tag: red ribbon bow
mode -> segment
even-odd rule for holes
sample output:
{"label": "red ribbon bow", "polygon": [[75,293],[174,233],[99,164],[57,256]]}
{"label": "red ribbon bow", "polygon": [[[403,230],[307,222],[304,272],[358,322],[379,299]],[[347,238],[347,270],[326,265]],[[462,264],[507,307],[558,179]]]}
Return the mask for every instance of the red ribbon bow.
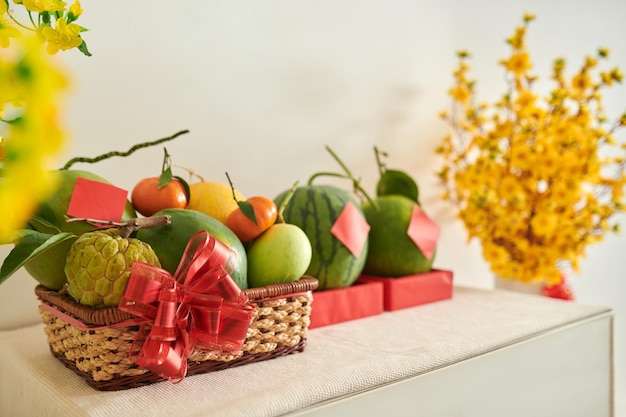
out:
{"label": "red ribbon bow", "polygon": [[160,268],[140,262],[133,262],[127,287],[119,305],[119,309],[147,319],[147,323],[141,326],[129,353],[132,361],[175,383],[181,381],[187,374],[187,359],[193,350],[210,352],[214,351],[236,353],[241,350],[252,318],[254,306],[248,302],[248,298],[231,278],[232,269],[228,259],[233,255],[230,249],[204,230],[197,233],[190,239],[174,276]]}

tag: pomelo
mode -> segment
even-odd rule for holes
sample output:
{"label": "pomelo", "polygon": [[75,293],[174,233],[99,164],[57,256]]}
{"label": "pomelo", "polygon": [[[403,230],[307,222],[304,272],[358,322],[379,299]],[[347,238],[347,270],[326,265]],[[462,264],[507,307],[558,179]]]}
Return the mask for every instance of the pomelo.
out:
{"label": "pomelo", "polygon": [[413,208],[416,202],[407,197],[400,195],[385,195],[377,198],[378,209],[368,201],[363,204],[362,208],[366,219],[371,228],[369,234],[369,248],[366,261],[363,270],[364,274],[386,277],[396,277],[431,271],[435,254],[428,260],[407,233],[411,218]]}
{"label": "pomelo", "polygon": [[[237,201],[244,201],[247,199],[237,190],[233,190],[229,184],[212,181],[201,181],[189,185],[190,189],[190,198],[187,207],[189,209],[198,211],[210,216],[225,224],[229,215],[238,208]],[[236,199],[232,197],[234,192]]]}
{"label": "pomelo", "polygon": [[247,276],[247,258],[244,246],[234,233],[221,222],[199,211],[187,209],[165,209],[153,214],[156,216],[168,214],[171,218],[171,224],[160,227],[142,229],[137,232],[136,237],[150,245],[157,255],[161,264],[162,268],[174,275],[190,238],[199,231],[205,230],[236,253],[237,257],[236,265],[231,277],[242,290],[248,287]]}

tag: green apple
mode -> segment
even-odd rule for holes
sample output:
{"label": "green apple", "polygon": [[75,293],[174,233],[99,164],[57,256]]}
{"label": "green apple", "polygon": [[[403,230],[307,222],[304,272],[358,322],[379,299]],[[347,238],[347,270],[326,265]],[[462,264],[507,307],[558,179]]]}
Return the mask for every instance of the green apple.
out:
{"label": "green apple", "polygon": [[286,223],[277,223],[269,228],[253,241],[247,252],[248,262],[248,281],[249,287],[258,287],[285,282],[296,281],[305,273],[309,266],[312,256],[312,249],[310,241],[304,231],[295,225]]}

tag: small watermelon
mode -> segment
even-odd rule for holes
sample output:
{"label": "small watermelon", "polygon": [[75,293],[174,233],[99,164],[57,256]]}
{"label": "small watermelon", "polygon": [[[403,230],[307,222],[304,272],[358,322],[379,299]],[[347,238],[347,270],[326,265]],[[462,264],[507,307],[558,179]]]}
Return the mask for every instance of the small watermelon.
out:
{"label": "small watermelon", "polygon": [[[285,222],[298,226],[307,234],[312,246],[312,258],[306,274],[317,278],[319,282],[319,290],[347,287],[353,284],[361,273],[367,256],[368,246],[367,239],[359,257],[355,256],[331,233],[331,229],[346,204],[351,201],[362,214],[358,203],[345,191],[330,185],[306,185],[295,189],[282,214]],[[285,191],[275,198],[275,202],[279,207],[290,191]]]}

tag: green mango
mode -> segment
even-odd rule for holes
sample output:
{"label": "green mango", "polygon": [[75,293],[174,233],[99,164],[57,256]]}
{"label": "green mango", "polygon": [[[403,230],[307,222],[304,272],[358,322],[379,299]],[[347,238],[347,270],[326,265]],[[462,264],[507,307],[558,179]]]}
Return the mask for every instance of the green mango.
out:
{"label": "green mango", "polygon": [[[72,222],[66,222],[67,212],[76,181],[79,178],[108,183],[109,181],[91,172],[80,170],[58,170],[59,184],[54,193],[41,203],[36,213],[29,223],[30,228],[39,232],[47,234],[56,234],[62,232],[67,232],[77,234],[92,230],[94,226],[84,221]],[[24,267],[33,278],[46,287],[57,290],[63,287],[66,282],[66,276],[64,271],[66,256],[73,240],[65,240],[51,247],[25,262]],[[137,216],[131,202],[127,200],[121,221],[127,221]]]}
{"label": "green mango", "polygon": [[154,214],[154,216],[169,215],[171,220],[170,225],[152,228],[140,229],[135,236],[150,245],[157,255],[162,267],[173,275],[177,269],[187,244],[191,237],[201,230],[205,230],[219,241],[234,251],[236,255],[235,267],[230,276],[241,289],[248,289],[247,272],[247,257],[245,248],[235,233],[222,223],[210,216],[196,210],[171,208],[162,210]]}

